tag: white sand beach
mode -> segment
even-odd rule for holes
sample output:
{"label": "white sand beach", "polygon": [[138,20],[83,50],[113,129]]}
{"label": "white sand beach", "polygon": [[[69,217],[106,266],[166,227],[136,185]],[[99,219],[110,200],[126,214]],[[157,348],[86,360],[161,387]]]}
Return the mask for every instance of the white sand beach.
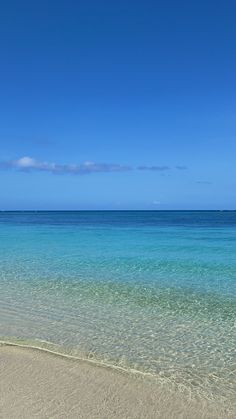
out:
{"label": "white sand beach", "polygon": [[172,391],[165,385],[158,384],[152,380],[141,379],[132,375],[111,369],[94,365],[86,361],[72,360],[40,350],[6,345],[0,345],[0,418],[5,419],[60,418],[100,419],[163,418],[215,418],[234,417],[233,413],[229,414],[220,409],[218,405],[209,401],[197,401],[185,396],[181,393]]}

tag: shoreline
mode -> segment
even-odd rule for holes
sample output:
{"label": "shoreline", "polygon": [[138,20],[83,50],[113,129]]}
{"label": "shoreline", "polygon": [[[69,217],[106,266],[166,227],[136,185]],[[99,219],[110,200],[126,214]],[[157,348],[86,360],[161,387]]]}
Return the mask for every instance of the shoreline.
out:
{"label": "shoreline", "polygon": [[[118,365],[101,361],[94,358],[84,357],[78,355],[74,355],[64,352],[60,352],[49,348],[52,346],[56,346],[56,344],[49,342],[43,342],[48,346],[40,346],[18,342],[17,341],[12,341],[0,339],[0,348],[4,346],[5,347],[13,347],[32,350],[33,351],[38,351],[47,353],[53,356],[59,357],[70,360],[92,364],[92,365],[97,367],[110,369],[122,373],[129,375],[130,374],[138,376],[142,378],[148,377],[155,380],[156,376],[151,373],[132,368],[133,367],[127,368]],[[165,383],[167,380],[165,378]]]}
{"label": "shoreline", "polygon": [[34,417],[47,418],[97,418],[106,419],[115,418],[119,419],[130,418],[187,418],[233,418],[235,413],[226,412],[225,408],[214,401],[191,398],[165,384],[158,383],[126,373],[120,368],[108,368],[102,364],[98,365],[92,360],[81,360],[41,348],[31,348],[23,345],[0,343],[0,389],[1,393],[0,410],[4,419],[13,419],[20,418],[29,419]]}

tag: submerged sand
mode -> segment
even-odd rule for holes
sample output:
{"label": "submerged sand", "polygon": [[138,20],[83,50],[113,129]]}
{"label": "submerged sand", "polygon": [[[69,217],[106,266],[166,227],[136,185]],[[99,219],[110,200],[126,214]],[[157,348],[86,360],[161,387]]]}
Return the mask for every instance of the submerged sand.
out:
{"label": "submerged sand", "polygon": [[135,418],[163,418],[215,418],[234,417],[235,412],[230,414],[211,401],[192,399],[178,391],[173,391],[165,384],[157,383],[152,380],[138,378],[129,374],[94,365],[86,361],[73,360],[35,349],[4,345],[0,345],[0,418],[18,419],[51,418],[109,419],[114,418],[122,419]]}

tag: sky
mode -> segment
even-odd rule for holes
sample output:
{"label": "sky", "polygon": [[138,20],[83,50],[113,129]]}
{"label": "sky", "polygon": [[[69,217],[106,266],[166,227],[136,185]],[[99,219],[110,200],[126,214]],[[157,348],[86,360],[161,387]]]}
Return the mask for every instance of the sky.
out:
{"label": "sky", "polygon": [[235,23],[236,3],[232,0],[177,1],[173,0],[131,0],[23,1],[10,0],[1,4],[0,27],[0,210],[51,209],[156,209],[236,209],[236,27]]}

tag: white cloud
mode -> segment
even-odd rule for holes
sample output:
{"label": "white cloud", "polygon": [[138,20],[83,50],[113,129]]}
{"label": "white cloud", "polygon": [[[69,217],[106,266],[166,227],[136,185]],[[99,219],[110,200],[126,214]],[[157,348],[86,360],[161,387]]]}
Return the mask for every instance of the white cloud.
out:
{"label": "white cloud", "polygon": [[59,164],[51,163],[44,161],[39,161],[29,156],[25,156],[20,159],[2,163],[0,167],[7,168],[13,168],[17,169],[21,171],[33,171],[31,170],[40,171],[45,171],[53,173],[64,174],[84,174],[104,172],[119,172],[132,170],[131,166],[127,166],[116,164],[107,164],[103,163],[101,164],[97,164],[93,162],[87,161],[81,164]]}
{"label": "white cloud", "polygon": [[[81,164],[58,164],[51,162],[41,161],[29,156],[24,156],[16,160],[7,161],[3,162],[0,162],[0,168],[5,169],[16,169],[16,170],[29,172],[30,171],[44,171],[53,173],[58,174],[70,174],[81,175],[93,173],[101,173],[122,172],[132,171],[134,170],[141,171],[164,172],[172,169],[168,166],[156,166],[158,165],[150,166],[145,165],[136,167],[125,165],[105,163],[97,163],[90,161],[86,161]],[[183,170],[184,166],[177,166]]]}
{"label": "white cloud", "polygon": [[36,160],[30,157],[25,156],[25,157],[20,158],[20,159],[15,161],[15,165],[20,168],[29,168],[36,167]]}
{"label": "white cloud", "polygon": [[139,166],[138,165],[137,170],[144,171],[163,171],[170,170],[170,167],[168,166],[148,166],[142,165],[144,166]]}
{"label": "white cloud", "polygon": [[187,166],[181,165],[177,165],[176,168],[178,170],[187,170]]}
{"label": "white cloud", "polygon": [[200,181],[198,181],[195,183],[206,185],[210,185],[212,182],[204,180]]}

